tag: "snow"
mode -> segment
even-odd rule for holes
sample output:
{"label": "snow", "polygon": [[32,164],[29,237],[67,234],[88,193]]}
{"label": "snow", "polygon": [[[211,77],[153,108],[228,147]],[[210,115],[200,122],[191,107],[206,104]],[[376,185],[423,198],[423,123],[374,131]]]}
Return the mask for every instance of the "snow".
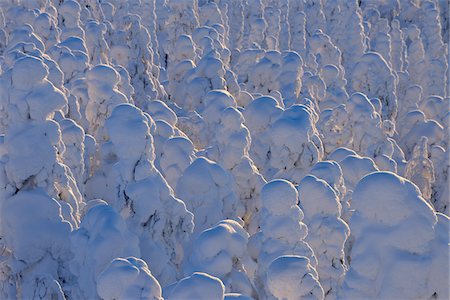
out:
{"label": "snow", "polygon": [[272,294],[278,299],[321,299],[325,296],[323,290],[320,284],[317,280],[317,274],[310,264],[308,258],[303,256],[287,255],[285,256],[280,256],[272,262],[268,270],[267,278],[267,284]]}
{"label": "snow", "polygon": [[195,217],[194,220],[195,225],[194,230],[194,236],[213,225],[221,220],[229,218],[238,220],[243,214],[243,206],[240,204],[235,192],[231,187],[232,175],[216,163],[211,161],[204,157],[199,157],[190,164],[178,181],[176,194],[185,201],[187,209],[193,213]]}
{"label": "snow", "polygon": [[[423,199],[417,186],[406,180],[392,173],[386,172],[375,172],[364,177],[357,185],[352,198],[352,205],[356,209],[349,222],[354,241],[350,253],[350,267],[344,283],[348,298],[390,298],[401,293],[407,298],[416,297],[431,297],[436,291],[427,284],[426,275],[435,257],[429,256],[431,242],[434,238],[437,217],[431,206]],[[413,272],[419,268],[422,272]]]}
{"label": "snow", "polygon": [[208,299],[223,299],[225,290],[223,283],[217,278],[207,274],[199,272],[196,272],[191,275],[184,278],[177,282],[175,286],[171,288],[169,292],[166,297],[166,299],[188,300],[191,299],[207,300]]}
{"label": "snow", "polygon": [[127,259],[116,258],[109,264],[99,276],[97,290],[102,299],[153,299],[158,300],[163,299],[161,295],[161,287],[158,282],[151,273],[144,260],[132,257],[125,258]]}
{"label": "snow", "polygon": [[117,257],[140,256],[140,251],[137,236],[131,233],[127,228],[124,220],[115,210],[104,201],[97,199],[87,203],[87,210],[78,229],[72,232],[70,237],[72,248],[74,249],[75,256],[70,265],[71,271],[79,277],[78,284],[81,291],[80,297],[91,298],[97,296],[96,285],[99,281],[100,273],[109,265],[111,261]]}
{"label": "snow", "polygon": [[449,113],[448,2],[443,0],[335,0],[259,0],[245,1],[223,0],[101,0],[0,0],[0,299],[328,299],[449,299]]}
{"label": "snow", "polygon": [[247,253],[247,246],[249,235],[241,225],[235,221],[231,220],[225,220],[218,223],[214,226],[202,232],[194,242],[191,256],[187,260],[185,268],[185,274],[190,274],[194,272],[201,272],[209,274],[218,278],[224,283],[226,291],[236,292],[250,296],[254,293],[252,285],[244,266],[250,262],[250,258]]}

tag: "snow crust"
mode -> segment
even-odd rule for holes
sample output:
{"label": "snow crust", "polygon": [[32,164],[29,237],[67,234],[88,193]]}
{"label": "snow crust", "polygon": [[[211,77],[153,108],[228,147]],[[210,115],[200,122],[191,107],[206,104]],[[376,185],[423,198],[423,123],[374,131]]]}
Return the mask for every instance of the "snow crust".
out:
{"label": "snow crust", "polygon": [[449,6],[446,0],[339,0],[333,1],[311,0],[131,0],[1,0],[0,5],[0,299],[314,299],[450,299],[449,200],[449,65],[448,60]]}

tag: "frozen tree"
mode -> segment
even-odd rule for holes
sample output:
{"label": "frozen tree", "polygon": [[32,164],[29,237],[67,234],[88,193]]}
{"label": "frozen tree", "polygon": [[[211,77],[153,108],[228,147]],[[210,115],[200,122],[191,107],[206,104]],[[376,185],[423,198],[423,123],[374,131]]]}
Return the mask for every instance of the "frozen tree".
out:
{"label": "frozen tree", "polygon": [[[264,20],[262,19],[263,15],[263,5],[261,0],[257,0],[253,1],[248,1],[244,2],[244,11],[243,9],[244,17],[243,37],[242,44],[243,48],[249,48],[249,46],[252,46],[251,42],[252,36],[251,38],[251,33],[252,27],[254,30],[259,22],[260,25],[264,24]],[[262,34],[264,32],[264,28],[258,28],[261,30],[258,35]]]}
{"label": "frozen tree", "polygon": [[220,121],[217,127],[216,134],[211,147],[207,149],[207,154],[211,159],[215,160],[228,170],[229,170],[235,181],[238,195],[241,203],[245,208],[245,215],[242,217],[245,223],[245,227],[251,234],[257,230],[258,224],[257,216],[260,209],[260,205],[259,192],[265,182],[262,176],[257,169],[249,155],[250,140],[251,140],[249,129],[243,125],[244,119],[241,113],[233,107],[228,107],[221,112],[219,119]]}
{"label": "frozen tree", "polygon": [[203,272],[218,278],[222,281],[225,286],[225,292],[231,292],[238,293],[250,296],[254,295],[252,284],[248,277],[245,265],[253,263],[247,253],[247,244],[249,235],[241,225],[235,221],[231,220],[225,220],[204,231],[199,235],[193,244],[192,254],[188,257],[185,268],[185,274],[191,274],[194,272]]}
{"label": "frozen tree", "polygon": [[[420,85],[412,85],[406,88],[405,88],[404,92],[399,95],[398,102],[399,103],[398,108],[398,114],[397,119],[403,121],[407,114],[412,111],[418,109],[418,106],[421,101],[422,95],[422,89]],[[403,132],[405,128],[400,127],[398,130],[399,134]]]}
{"label": "frozen tree", "polygon": [[64,151],[62,154],[62,159],[65,165],[69,167],[80,191],[83,192],[84,186],[83,182],[86,175],[84,156],[85,156],[85,147],[84,143],[85,139],[85,133],[82,127],[77,124],[76,122],[71,119],[64,119],[59,122],[61,133],[61,137],[65,147]]}
{"label": "frozen tree", "polygon": [[[159,37],[160,46],[164,49],[165,57],[161,57],[163,62],[163,67],[168,67],[168,63],[171,59],[170,57],[173,55],[174,45],[180,36],[184,34],[191,35],[195,28],[199,26],[198,16],[196,11],[197,1],[177,0],[167,1],[167,15],[164,26],[165,35],[163,40]],[[158,11],[157,14],[159,16]]]}
{"label": "frozen tree", "polygon": [[237,220],[244,215],[244,207],[240,202],[233,188],[233,179],[230,173],[225,170],[218,164],[203,157],[199,157],[186,169],[178,181],[176,193],[179,197],[185,201],[187,207],[194,215],[194,221],[195,225],[194,232],[194,236],[198,236],[202,231],[212,226],[216,223],[224,219],[233,219]]}
{"label": "frozen tree", "polygon": [[86,118],[89,123],[88,131],[87,132],[95,137],[98,142],[106,139],[105,133],[104,122],[111,114],[114,107],[119,104],[126,103],[129,101],[124,94],[117,89],[117,85],[119,82],[119,74],[112,67],[105,65],[97,65],[88,71],[86,76],[87,80],[87,92],[89,100],[86,99],[86,105],[85,112]]}
{"label": "frozen tree", "polygon": [[[389,121],[382,122],[380,115],[376,108],[368,98],[363,93],[355,93],[350,96],[345,105],[341,105],[331,110],[322,112],[319,127],[323,135],[325,136],[323,140],[326,153],[330,153],[337,146],[346,146],[354,150],[364,156],[368,156],[373,159],[379,164],[381,168],[388,170],[395,170],[396,162],[392,159],[394,152],[394,144],[389,138],[388,130],[383,126],[394,123],[388,123]],[[368,126],[363,130],[359,130],[363,126]]]}
{"label": "frozen tree", "polygon": [[7,48],[6,46],[5,52],[9,52],[13,50],[18,44],[22,45],[22,43],[29,43],[33,44],[35,48],[39,49],[42,53],[45,49],[45,46],[39,37],[35,34],[32,26],[28,24],[20,26],[13,30],[9,36],[8,43]]}
{"label": "frozen tree", "polygon": [[265,35],[266,37],[266,44],[268,50],[279,50],[279,37],[281,28],[280,24],[281,10],[276,6],[278,5],[277,1],[271,1],[264,7],[264,19],[266,20],[267,26]]}
{"label": "frozen tree", "polygon": [[326,87],[325,83],[319,75],[314,75],[309,72],[305,72],[303,77],[301,95],[302,101],[299,103],[306,102],[305,104],[309,103],[309,107],[310,105],[315,111],[319,103],[323,103],[325,99],[326,93]]}
{"label": "frozen tree", "polygon": [[[55,62],[64,75],[64,86],[70,90],[75,80],[83,78],[88,67],[89,59],[85,52],[78,50],[71,50],[69,47],[56,45],[46,51]],[[75,107],[71,107],[72,111],[77,109]]]}
{"label": "frozen tree", "polygon": [[74,256],[70,263],[70,270],[77,276],[79,293],[76,297],[87,298],[98,298],[97,289],[97,285],[100,273],[109,265],[111,261],[117,257],[140,256],[139,242],[137,237],[129,231],[123,218],[110,206],[105,201],[97,199],[87,203],[87,210],[78,229],[74,230],[70,235],[71,246]]}
{"label": "frozen tree", "polygon": [[329,184],[339,198],[342,199],[346,192],[346,187],[344,181],[342,169],[339,164],[339,163],[331,159],[338,159],[333,156],[330,160],[326,160],[318,162],[314,165],[309,174],[316,176],[318,178],[323,180]]}
{"label": "frozen tree", "polygon": [[[9,155],[9,161],[6,165],[6,171],[10,184],[20,189],[28,184],[45,189],[50,195],[66,201],[73,210],[73,218],[78,219],[78,208],[82,200],[71,171],[68,167],[60,162],[60,155],[65,151],[59,126],[52,118],[56,112],[64,108],[67,103],[67,99],[64,94],[53,85],[47,78],[49,74],[48,67],[39,59],[29,56],[24,56],[16,61],[13,68],[9,69],[2,78],[2,84],[11,84],[7,89],[7,93],[2,104],[4,121],[8,122],[5,138],[5,145]],[[41,137],[43,141],[39,147],[30,147],[25,145],[33,145],[32,138]],[[24,167],[17,169],[17,164],[24,163]],[[16,147],[22,148],[17,152]]]}
{"label": "frozen tree", "polygon": [[323,145],[325,154],[331,153],[335,148],[344,147],[351,138],[351,131],[346,130],[347,116],[347,112],[346,107],[343,103],[331,109],[327,109],[322,111],[318,122],[317,127],[320,132],[322,136]]}
{"label": "frozen tree", "polygon": [[89,21],[85,26],[86,45],[88,49],[89,58],[89,62],[94,65],[100,64],[104,64],[108,63],[108,56],[109,48],[105,39],[104,38],[107,29],[105,24],[101,23],[101,24],[95,21]]}
{"label": "frozen tree", "polygon": [[59,29],[54,18],[50,14],[46,13],[42,13],[38,16],[37,16],[33,23],[33,28],[35,32],[43,42],[46,50],[50,49],[53,46],[58,43],[60,34]]}
{"label": "frozen tree", "polygon": [[307,299],[324,299],[324,291],[318,280],[318,275],[313,266],[312,267],[308,258],[303,256],[289,255],[285,255],[277,258],[269,265],[267,276],[267,285],[272,295],[277,299],[286,299],[290,300]]}
{"label": "frozen tree", "polygon": [[267,272],[273,260],[282,255],[297,255],[304,256],[311,261],[312,268],[316,267],[317,261],[313,251],[309,245],[304,240],[308,233],[308,228],[302,221],[304,216],[302,210],[297,206],[298,198],[298,193],[294,186],[288,181],[279,179],[268,182],[263,188],[261,192],[262,207],[261,214],[260,232],[252,236],[249,245],[250,256],[257,261],[257,266],[255,284],[260,297],[266,297],[270,295],[269,287],[264,285],[269,276]]}
{"label": "frozen tree", "polygon": [[364,10],[368,8],[375,7],[379,10],[379,13],[382,18],[385,18],[391,21],[393,17],[397,15],[400,11],[401,7],[401,2],[403,1],[397,0],[388,0],[381,3],[376,0],[363,0],[359,2],[360,7]]}
{"label": "frozen tree", "polygon": [[409,160],[412,155],[415,146],[419,143],[422,136],[427,137],[429,146],[436,145],[446,147],[446,143],[444,138],[445,134],[444,127],[434,120],[427,119],[422,111],[418,110],[415,110],[408,113],[403,120],[403,127],[399,133],[398,143],[403,150],[406,158]]}
{"label": "frozen tree", "polygon": [[405,177],[411,181],[419,187],[422,193],[423,198],[429,202],[431,197],[432,191],[432,185],[435,180],[435,175],[433,163],[429,158],[428,151],[428,141],[426,137],[422,137],[420,143],[415,146],[413,150],[412,156],[408,162],[406,166]]}
{"label": "frozen tree", "polygon": [[316,268],[319,276],[319,280],[322,286],[327,299],[333,299],[337,298],[339,289],[345,275],[347,268],[345,261],[344,248],[344,244],[350,233],[350,229],[346,223],[341,219],[341,207],[339,199],[334,191],[328,183],[308,174],[299,184],[297,188],[299,193],[299,204],[305,215],[304,221],[308,228],[309,233],[305,239],[309,244],[313,250],[317,258],[318,264]]}
{"label": "frozen tree", "polygon": [[79,3],[75,1],[71,0],[63,1],[58,8],[58,24],[61,29],[61,35],[60,37],[61,41],[65,40],[70,37],[74,36],[79,38],[84,39],[85,33],[81,27],[80,20],[81,7]]}
{"label": "frozen tree", "polygon": [[363,55],[360,60],[356,63],[352,74],[351,87],[352,91],[365,93],[370,98],[380,98],[382,105],[382,110],[381,115],[383,120],[394,120],[397,114],[397,97],[395,92],[395,88],[397,81],[386,61],[377,53],[374,52],[370,52]]}
{"label": "frozen tree", "polygon": [[270,143],[269,138],[270,134],[270,130],[273,124],[283,112],[283,110],[278,103],[273,97],[263,96],[257,98],[248,105],[244,111],[245,124],[248,128],[252,137],[250,150],[249,151],[251,157],[262,174],[264,174],[268,168],[268,163],[271,157]]}
{"label": "frozen tree", "polygon": [[243,6],[244,8],[243,2],[240,1],[226,0],[219,1],[227,6],[227,16],[229,29],[228,33],[229,37],[229,46],[230,50],[238,48],[238,50],[241,46],[243,36],[244,20],[244,11]]}
{"label": "frozen tree", "polygon": [[110,188],[116,197],[110,200],[112,206],[124,216],[128,226],[132,232],[138,236],[142,258],[147,262],[157,278],[163,285],[176,280],[177,268],[183,256],[182,247],[193,227],[191,214],[182,201],[174,197],[173,192],[158,170],[154,166],[154,151],[153,138],[150,132],[152,120],[150,116],[144,113],[136,107],[129,104],[123,104],[115,107],[111,115],[106,122],[106,129],[117,161],[112,168],[115,184]]}
{"label": "frozen tree", "polygon": [[328,9],[324,11],[329,11],[335,14],[334,20],[327,29],[327,35],[331,36],[333,43],[342,51],[342,63],[346,72],[346,78],[350,83],[349,79],[353,78],[352,72],[355,65],[366,50],[366,48],[363,41],[365,37],[362,24],[362,18],[361,11],[357,4],[357,0],[340,0],[338,1],[326,1]]}
{"label": "frozen tree", "polygon": [[278,77],[281,71],[281,57],[279,52],[275,51],[270,51],[263,53],[265,54],[253,67],[250,71],[248,75],[248,81],[246,87],[249,92],[255,94],[272,95],[279,100],[281,100],[280,97],[277,97],[272,93],[279,90],[279,84]]}
{"label": "frozen tree", "polygon": [[222,16],[218,6],[215,2],[209,2],[199,7],[198,15],[199,17],[199,25],[202,26],[212,26],[218,24],[224,24],[224,21],[222,20]]}
{"label": "frozen tree", "polygon": [[303,10],[303,5],[302,1],[289,1],[289,13],[288,17],[289,23],[290,43],[289,45],[291,50],[296,52],[301,55],[305,55],[306,47],[306,16]]}
{"label": "frozen tree", "polygon": [[[12,290],[6,291],[6,298],[15,297],[31,298],[34,292],[48,293],[56,297],[62,297],[61,289],[66,290],[67,285],[71,284],[73,279],[67,264],[72,255],[69,249],[68,233],[79,223],[79,209],[82,204],[82,199],[69,166],[63,165],[61,154],[65,151],[59,125],[51,118],[68,103],[65,95],[52,84],[47,78],[49,74],[48,68],[40,59],[29,56],[25,56],[16,60],[13,67],[2,74],[1,83],[5,91],[1,104],[3,109],[2,118],[6,123],[5,134],[2,139],[2,160],[1,169],[2,203],[0,212],[2,221],[0,228],[5,254],[3,266],[9,270],[5,275],[5,280],[11,283],[15,294],[10,294]],[[40,287],[32,286],[40,281]]]}
{"label": "frozen tree", "polygon": [[430,206],[422,197],[417,187],[410,182],[392,173],[386,172],[375,172],[363,178],[358,184],[353,194],[352,205],[355,210],[349,224],[354,241],[349,253],[350,257],[350,267],[344,282],[345,298],[353,299],[362,297],[368,299],[406,297],[419,297],[424,298],[444,296],[435,289],[437,282],[432,283],[426,279],[432,277],[439,281],[448,282],[445,277],[435,278],[436,269],[432,267],[435,257],[429,256],[432,250],[432,245],[436,232],[437,217]]}
{"label": "frozen tree", "polygon": [[127,69],[130,75],[131,83],[135,90],[135,101],[138,106],[145,110],[147,98],[151,100],[159,99],[164,99],[166,95],[158,80],[159,70],[153,63],[154,60],[151,39],[148,30],[143,26],[142,26],[140,17],[135,15],[129,15],[126,20],[125,26],[131,27],[129,28],[127,40],[127,45],[130,50],[129,55],[129,60],[127,65]]}
{"label": "frozen tree", "polygon": [[171,187],[175,190],[177,189],[178,180],[183,174],[187,167],[192,163],[195,158],[194,149],[192,142],[188,139],[184,137],[174,137],[169,139],[164,143],[162,152],[160,162],[161,171],[167,181]]}
{"label": "frozen tree", "polygon": [[133,257],[126,258],[116,258],[108,265],[98,277],[97,291],[101,298],[106,300],[121,299],[139,299],[162,300],[162,290],[160,285],[148,268],[147,264],[143,260]]}
{"label": "frozen tree", "polygon": [[392,66],[391,57],[391,37],[389,34],[390,28],[388,20],[380,16],[380,13],[374,6],[364,10],[364,18],[369,24],[369,33],[368,31],[369,47],[370,51],[376,52],[380,54],[389,66]]}
{"label": "frozen tree", "polygon": [[61,286],[64,282],[68,283],[71,279],[71,275],[68,271],[67,261],[71,258],[68,236],[73,227],[63,218],[60,203],[49,196],[41,189],[34,189],[29,191],[20,191],[13,196],[6,199],[2,204],[2,219],[1,226],[2,238],[5,247],[3,256],[2,269],[2,282],[8,282],[10,286],[9,290],[2,289],[1,295],[6,299],[10,298],[21,297],[29,299],[33,298],[35,293],[42,295],[47,294],[55,299],[63,299],[64,295]]}
{"label": "frozen tree", "polygon": [[450,206],[447,200],[449,196],[449,170],[450,166],[449,159],[447,151],[443,148],[439,146],[431,146],[430,149],[431,159],[433,163],[435,180],[432,186],[431,202],[435,210],[443,213],[449,216],[449,212]]}
{"label": "frozen tree", "polygon": [[390,52],[392,67],[396,72],[400,72],[404,70],[405,62],[404,63],[405,53],[405,42],[403,37],[403,33],[400,27],[400,23],[398,19],[395,19],[391,21],[389,34],[391,38],[391,47]]}
{"label": "frozen tree", "polygon": [[283,99],[283,103],[285,107],[289,107],[299,101],[300,93],[302,86],[301,78],[303,75],[303,70],[302,66],[303,62],[301,57],[295,52],[291,51],[286,51],[281,54],[280,71],[278,78],[279,91]]}
{"label": "frozen tree", "polygon": [[414,83],[422,85],[420,79],[422,70],[425,68],[425,51],[420,35],[420,29],[415,25],[411,25],[407,28],[405,28],[405,42],[407,46],[406,52],[407,54],[407,70],[409,74],[409,79]]}
{"label": "frozen tree", "polygon": [[307,40],[318,30],[324,29],[325,25],[325,18],[323,10],[323,6],[321,2],[316,1],[312,0],[305,0],[303,6],[304,11],[306,15],[306,30]]}
{"label": "frozen tree", "polygon": [[356,155],[349,155],[342,159],[339,163],[342,169],[345,183],[346,187],[349,191],[353,191],[358,182],[365,176],[373,172],[380,171],[376,165],[373,160],[367,157],[363,157]]}
{"label": "frozen tree", "polygon": [[272,126],[270,136],[271,153],[276,154],[271,156],[269,163],[274,173],[264,173],[268,178],[282,178],[290,180],[296,184],[307,174],[314,163],[322,159],[323,152],[322,145],[315,128],[312,114],[306,106],[302,105],[294,105],[285,110]]}
{"label": "frozen tree", "polygon": [[200,300],[219,299],[224,299],[225,288],[221,280],[208,274],[199,272],[196,272],[191,275],[182,279],[178,282],[173,285],[168,287],[164,294],[166,299],[171,300],[185,300],[196,299]]}
{"label": "frozen tree", "polygon": [[320,70],[327,65],[335,65],[339,70],[339,77],[343,78],[344,73],[344,69],[341,63],[341,51],[332,43],[331,38],[320,30],[317,30],[308,40],[310,51],[315,55],[315,59],[318,65],[318,70]]}
{"label": "frozen tree", "polygon": [[436,95],[432,95],[424,99],[418,103],[419,109],[424,113],[427,118],[437,121],[439,124],[444,125],[446,124],[444,120],[449,111],[447,108],[448,100]]}
{"label": "frozen tree", "polygon": [[184,109],[189,110],[197,110],[201,109],[201,105],[203,98],[207,95],[209,91],[216,90],[226,90],[226,82],[224,78],[226,72],[222,60],[218,57],[218,53],[213,49],[209,54],[203,56],[193,70],[186,76],[184,84],[184,96],[176,99],[174,101]]}
{"label": "frozen tree", "polygon": [[185,35],[180,35],[175,45],[174,54],[170,57],[171,61],[169,65],[167,70],[169,79],[168,92],[171,99],[177,100],[183,97],[177,93],[180,90],[182,90],[183,86],[179,86],[183,83],[183,78],[186,73],[194,68],[194,63],[197,59],[195,52],[196,48],[192,39],[191,36]]}
{"label": "frozen tree", "polygon": [[345,103],[348,98],[347,92],[345,88],[346,82],[344,75],[335,65],[325,65],[320,71],[320,78],[322,78],[324,83],[326,87],[324,99],[317,104],[321,112],[322,110],[334,108],[339,105]]}
{"label": "frozen tree", "polygon": [[284,51],[291,50],[290,47],[291,34],[290,33],[290,5],[289,0],[281,0],[278,6],[280,10],[280,31],[278,43],[279,43],[279,47],[280,51]]}

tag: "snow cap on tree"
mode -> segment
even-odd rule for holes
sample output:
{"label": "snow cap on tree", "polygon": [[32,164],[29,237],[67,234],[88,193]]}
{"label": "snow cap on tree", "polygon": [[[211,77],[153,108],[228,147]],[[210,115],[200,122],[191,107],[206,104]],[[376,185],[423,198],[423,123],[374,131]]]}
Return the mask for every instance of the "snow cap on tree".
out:
{"label": "snow cap on tree", "polygon": [[162,290],[160,285],[153,275],[144,261],[138,258],[132,257],[126,258],[117,258],[111,261],[111,262],[98,277],[97,290],[100,297],[105,300],[122,299],[137,299],[162,300]]}
{"label": "snow cap on tree", "polygon": [[318,280],[318,275],[314,268],[312,267],[308,258],[303,256],[291,255],[285,255],[277,258],[269,265],[267,276],[267,285],[271,294],[278,299],[287,299],[291,300],[308,299],[324,299],[324,291]]}

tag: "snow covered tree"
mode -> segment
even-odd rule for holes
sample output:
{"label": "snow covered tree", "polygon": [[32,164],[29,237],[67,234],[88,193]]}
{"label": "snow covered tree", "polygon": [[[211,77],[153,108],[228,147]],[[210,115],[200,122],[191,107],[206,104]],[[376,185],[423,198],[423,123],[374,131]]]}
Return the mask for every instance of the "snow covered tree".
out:
{"label": "snow covered tree", "polygon": [[435,180],[435,175],[433,163],[429,158],[428,151],[428,141],[426,137],[422,137],[420,143],[415,146],[411,158],[408,162],[406,166],[405,177],[411,181],[419,187],[422,193],[423,198],[429,202],[430,202],[432,191],[432,185]]}
{"label": "snow covered tree", "polygon": [[183,256],[182,247],[193,228],[192,215],[186,208],[184,202],[174,197],[172,190],[154,165],[154,152],[153,139],[150,129],[152,120],[150,116],[131,104],[123,104],[115,107],[111,115],[106,122],[106,128],[116,160],[112,170],[115,181],[113,186],[109,187],[115,197],[109,200],[112,206],[124,216],[130,230],[138,236],[142,258],[146,261],[157,278],[164,285],[176,280],[177,270]]}
{"label": "snow covered tree", "polygon": [[303,256],[285,255],[277,258],[270,264],[267,276],[267,284],[271,294],[277,299],[287,299],[291,300],[302,299],[324,299],[324,292],[319,282],[317,273],[313,267],[312,267],[308,258]]}
{"label": "snow covered tree", "polygon": [[317,267],[317,261],[313,251],[309,244],[304,240],[308,233],[308,227],[302,222],[304,215],[301,209],[297,206],[298,200],[298,193],[294,186],[289,181],[279,179],[268,182],[263,188],[261,192],[262,207],[261,214],[260,232],[254,234],[249,242],[249,250],[252,257],[257,263],[257,267],[255,279],[255,284],[260,297],[268,297],[270,294],[269,286],[264,285],[267,279],[270,264],[278,257],[282,255],[295,255],[304,256],[310,260],[312,268]]}
{"label": "snow covered tree", "polygon": [[299,193],[299,204],[305,215],[304,221],[308,228],[309,233],[305,239],[313,250],[317,258],[318,264],[316,268],[319,276],[319,281],[322,286],[327,299],[336,299],[338,296],[339,289],[347,270],[347,265],[345,262],[344,245],[350,233],[350,229],[346,223],[341,219],[341,207],[337,195],[328,183],[308,174],[299,184],[297,188]]}
{"label": "snow covered tree", "polygon": [[323,152],[322,146],[314,125],[314,121],[310,111],[305,105],[293,105],[282,113],[277,121],[275,121],[271,129],[270,138],[271,146],[270,151],[275,154],[271,156],[269,163],[274,173],[266,173],[267,178],[282,178],[290,180],[297,184],[307,174],[314,163],[318,161],[322,158]]}
{"label": "snow covered tree", "polygon": [[[444,295],[435,290],[436,283],[425,279],[430,277],[447,282],[445,276],[438,279],[434,275],[436,270],[433,266],[435,257],[430,256],[432,245],[436,232],[437,217],[430,206],[422,197],[418,188],[410,182],[392,173],[386,172],[375,172],[363,178],[358,184],[353,194],[352,205],[355,210],[349,223],[354,241],[349,252],[350,258],[349,263],[350,267],[344,282],[343,289],[345,298],[353,299],[363,297],[368,299],[404,297],[438,298]],[[373,255],[368,255],[369,250]]]}
{"label": "snow covered tree", "polygon": [[194,236],[198,236],[202,231],[212,226],[223,219],[230,219],[239,220],[244,214],[244,208],[232,187],[233,179],[230,173],[225,170],[218,164],[204,157],[199,157],[186,169],[178,181],[176,193],[179,197],[185,201],[187,209],[193,213],[195,226],[194,231]]}
{"label": "snow covered tree", "polygon": [[247,244],[249,235],[241,225],[235,221],[231,220],[225,220],[204,231],[199,235],[193,244],[192,254],[187,258],[184,274],[191,274],[194,272],[203,272],[218,278],[224,283],[226,292],[238,293],[250,296],[255,296],[255,292],[246,270],[246,265],[253,263],[247,253]]}
{"label": "snow covered tree", "polygon": [[76,297],[87,298],[98,298],[97,290],[97,286],[100,274],[107,268],[111,261],[117,257],[140,256],[139,242],[137,236],[130,232],[121,216],[110,206],[105,201],[97,199],[87,203],[86,210],[79,228],[73,231],[70,236],[71,246],[74,256],[70,263],[70,269],[78,279],[77,286],[79,290]]}
{"label": "snow covered tree", "polygon": [[143,299],[162,300],[162,290],[160,285],[148,268],[147,264],[143,260],[133,257],[126,258],[117,258],[113,260],[99,276],[98,280],[97,289],[98,293],[102,299],[108,300],[119,299]]}
{"label": "snow covered tree", "polygon": [[112,67],[105,65],[97,65],[88,71],[86,76],[87,80],[87,91],[89,99],[86,104],[85,113],[87,121],[89,122],[88,133],[95,137],[98,142],[105,140],[105,132],[104,122],[111,114],[113,109],[116,105],[129,102],[125,95],[117,89],[117,85],[119,82],[119,74]]}
{"label": "snow covered tree", "polygon": [[61,154],[65,151],[59,124],[52,120],[55,113],[67,104],[66,96],[47,79],[49,73],[48,68],[40,59],[29,56],[25,56],[16,60],[13,67],[4,73],[1,78],[2,89],[5,88],[5,96],[2,100],[2,118],[7,122],[2,147],[2,188],[1,223],[0,230],[6,253],[5,264],[9,270],[4,279],[10,282],[15,294],[11,294],[12,290],[6,291],[5,298],[16,297],[30,298],[38,289],[34,282],[40,282],[39,292],[48,293],[56,297],[62,297],[62,289],[67,293],[66,286],[72,283],[73,278],[68,269],[67,261],[71,258],[68,235],[79,222],[79,210],[83,201],[69,167],[63,164]]}
{"label": "snow covered tree", "polygon": [[224,299],[225,288],[221,280],[213,276],[204,273],[198,272],[193,273],[193,274],[182,279],[178,282],[173,285],[168,287],[165,293],[165,298],[169,300],[184,300],[197,299],[201,300],[218,299]]}
{"label": "snow covered tree", "polygon": [[381,115],[383,120],[394,120],[397,114],[397,110],[398,106],[397,101],[397,96],[395,92],[395,88],[397,81],[392,71],[387,63],[378,53],[372,52],[368,52],[362,56],[355,65],[352,73],[351,88],[352,91],[365,93],[370,98],[377,98],[381,100],[382,106],[382,110]]}

